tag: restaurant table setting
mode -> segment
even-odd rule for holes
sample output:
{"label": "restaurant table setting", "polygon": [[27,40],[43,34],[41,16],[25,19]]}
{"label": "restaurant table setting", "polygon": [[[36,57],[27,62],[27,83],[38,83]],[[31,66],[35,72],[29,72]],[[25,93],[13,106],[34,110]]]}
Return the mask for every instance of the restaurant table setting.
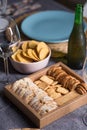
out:
{"label": "restaurant table setting", "polygon": [[[73,91],[73,87],[69,88],[70,84],[67,84],[68,88],[64,88],[65,92],[70,94],[73,93],[75,99],[72,98],[64,104],[56,100],[54,95],[50,99],[49,92],[45,89],[44,93],[43,90],[37,88],[38,82],[46,82],[45,86],[47,85],[52,87],[51,84],[53,83],[54,86],[58,87],[58,83],[54,80],[58,78],[55,69],[60,71],[64,74],[71,77],[69,80],[75,79],[76,83],[79,83],[82,87],[84,83],[82,73],[84,69],[76,70],[71,70],[67,65],[67,54],[68,40],[73,26],[74,18],[74,11],[57,2],[54,0],[18,0],[12,1],[14,0],[8,0],[5,15],[13,18],[17,24],[21,37],[21,43],[19,47],[12,56],[8,60],[9,75],[8,76],[9,80],[9,84],[7,84],[0,82],[0,130],[55,130],[86,130],[87,128],[83,118],[87,111],[87,107],[86,102],[87,94],[84,94],[86,90],[80,91],[82,89],[76,89],[77,93]],[[38,106],[37,108],[39,112],[34,111],[31,106],[35,107],[34,104],[30,106],[28,105],[33,103],[31,101],[27,103],[27,99],[23,103],[20,94],[20,92],[16,93],[15,88],[16,83],[20,84],[24,84],[26,87],[25,83],[30,84],[34,87],[34,92],[32,96],[35,96],[36,92],[39,91],[44,95],[51,101],[51,106],[53,102],[52,109],[50,105],[50,109],[54,112],[45,111],[47,115],[44,116],[44,112],[40,111]],[[0,81],[4,81],[6,77],[4,70],[4,63],[2,58],[0,58]],[[84,31],[87,39],[87,19],[84,15],[83,21]],[[29,63],[27,63],[27,57],[26,61],[22,56],[20,60],[21,53],[28,56],[30,59]],[[25,54],[25,52],[27,49],[26,45],[28,46],[31,52],[30,54],[28,50]],[[65,80],[61,81],[60,77],[60,84],[65,84]],[[58,92],[59,96],[64,94],[67,95],[63,92],[62,94]],[[16,49],[12,45],[12,50]],[[40,49],[44,49],[41,54]],[[21,60],[25,60],[23,64]],[[27,67],[26,63],[30,64]],[[46,55],[44,58],[42,54]],[[31,67],[33,64],[33,70]],[[53,69],[51,71],[51,65]],[[30,81],[27,81],[28,77]],[[48,94],[48,96],[45,92],[45,90]],[[56,104],[57,101],[60,104]],[[23,89],[25,92],[25,87]],[[20,54],[18,57],[18,53]],[[31,89],[27,91],[31,91]],[[43,100],[39,99],[43,102]],[[13,89],[12,87],[13,84]],[[84,87],[85,89],[85,84]],[[44,100],[45,103],[45,98]],[[22,92],[22,88],[21,91]]]}

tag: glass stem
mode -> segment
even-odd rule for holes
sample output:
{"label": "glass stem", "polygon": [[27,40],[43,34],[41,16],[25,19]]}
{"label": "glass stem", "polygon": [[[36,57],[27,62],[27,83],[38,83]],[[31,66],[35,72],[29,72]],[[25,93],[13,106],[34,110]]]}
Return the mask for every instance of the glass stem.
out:
{"label": "glass stem", "polygon": [[8,57],[4,57],[4,67],[7,80],[6,78],[7,81],[7,85],[9,82],[9,74],[8,61]]}

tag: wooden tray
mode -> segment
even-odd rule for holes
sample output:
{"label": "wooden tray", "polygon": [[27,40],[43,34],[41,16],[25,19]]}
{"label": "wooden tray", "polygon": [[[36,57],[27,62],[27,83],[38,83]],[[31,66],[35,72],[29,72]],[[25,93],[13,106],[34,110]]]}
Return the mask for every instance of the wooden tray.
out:
{"label": "wooden tray", "polygon": [[[24,102],[23,101],[23,100],[18,97],[20,96],[18,96],[10,89],[10,85],[7,85],[4,90],[5,94],[12,102],[13,103],[24,113],[34,122],[37,127],[41,128],[49,124],[63,116],[69,113],[83,105],[85,105],[87,102],[87,93],[86,93],[82,95],[81,95],[77,93],[77,94],[72,100],[72,98],[62,105],[60,106],[56,109],[51,112],[50,112],[43,116],[41,116],[28,105]],[[79,82],[84,82],[80,76],[78,75],[73,71],[65,65],[63,63],[60,62],[55,64],[57,66],[62,66],[65,71],[79,80],[81,81]],[[35,73],[28,76],[30,78],[34,81],[41,77],[42,75],[46,74],[47,70],[51,67],[50,66],[46,68]]]}

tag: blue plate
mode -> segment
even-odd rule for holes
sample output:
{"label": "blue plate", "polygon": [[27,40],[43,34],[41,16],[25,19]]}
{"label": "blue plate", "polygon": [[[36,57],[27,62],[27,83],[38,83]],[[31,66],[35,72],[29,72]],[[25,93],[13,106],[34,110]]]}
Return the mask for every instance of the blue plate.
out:
{"label": "blue plate", "polygon": [[[63,11],[41,11],[41,12],[33,14],[34,15],[29,16],[23,20],[22,25],[21,23],[21,28],[24,34],[32,39],[39,40],[37,41],[42,41],[50,43],[56,43],[68,41],[68,39],[70,35],[73,25],[74,21],[74,13],[71,13]],[[86,26],[84,23],[84,27]]]}

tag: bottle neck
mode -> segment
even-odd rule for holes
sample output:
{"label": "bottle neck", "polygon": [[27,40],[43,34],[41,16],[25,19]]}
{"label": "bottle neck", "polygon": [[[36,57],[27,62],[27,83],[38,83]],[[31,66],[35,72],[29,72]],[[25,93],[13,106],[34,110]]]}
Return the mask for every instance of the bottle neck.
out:
{"label": "bottle neck", "polygon": [[82,24],[83,20],[83,9],[81,4],[78,4],[75,11],[75,23],[78,24]]}

